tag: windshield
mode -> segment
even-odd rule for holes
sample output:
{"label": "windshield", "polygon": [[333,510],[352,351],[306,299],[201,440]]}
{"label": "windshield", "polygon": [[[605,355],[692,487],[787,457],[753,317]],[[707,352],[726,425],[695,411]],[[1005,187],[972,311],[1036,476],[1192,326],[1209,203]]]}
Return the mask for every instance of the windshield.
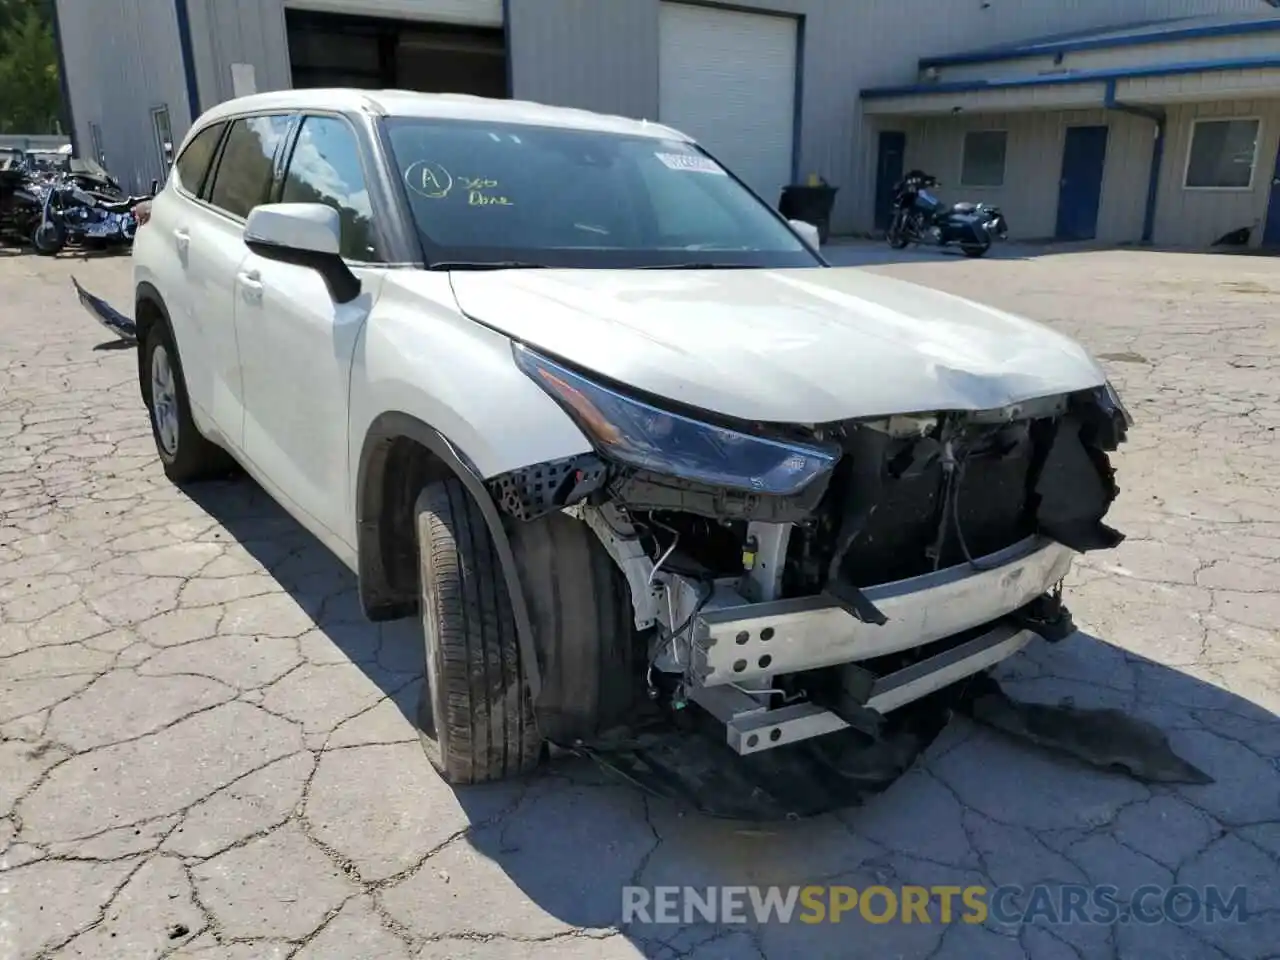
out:
{"label": "windshield", "polygon": [[684,142],[570,129],[470,121],[399,118],[386,121],[394,162],[406,186],[410,209],[430,263],[537,265],[580,268],[707,267],[806,267],[823,265],[778,217],[703,152]]}

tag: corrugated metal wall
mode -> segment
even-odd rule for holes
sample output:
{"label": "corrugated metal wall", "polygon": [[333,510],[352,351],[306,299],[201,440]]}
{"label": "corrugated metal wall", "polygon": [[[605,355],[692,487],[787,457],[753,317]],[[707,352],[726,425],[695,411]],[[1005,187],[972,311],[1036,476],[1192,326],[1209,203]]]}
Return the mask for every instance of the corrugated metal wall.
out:
{"label": "corrugated metal wall", "polygon": [[151,108],[163,105],[168,107],[173,136],[180,139],[191,123],[179,43],[174,0],[57,0],[60,30],[77,142],[84,153],[91,154],[90,123],[98,125],[109,168],[129,190],[139,191],[148,188],[151,180],[165,175],[152,123]]}
{"label": "corrugated metal wall", "polygon": [[[1107,125],[1109,129],[1105,172],[1100,202],[1097,239],[1109,242],[1136,242],[1141,239],[1154,132],[1154,122],[1127,114],[1102,109],[1008,114],[975,115],[957,119],[939,117],[913,121],[905,127],[907,135],[906,167],[921,167],[944,182],[937,195],[950,201],[964,200],[990,202],[1001,207],[1009,219],[1011,237],[1018,239],[1043,239],[1052,237],[1056,228],[1058,195],[1065,129],[1073,125]],[[1004,186],[997,188],[960,187],[964,133],[983,129],[1008,131]]]}
{"label": "corrugated metal wall", "polygon": [[187,0],[193,43],[193,57],[201,105],[206,109],[233,96],[231,64],[244,63],[254,67],[257,92],[288,88],[292,86],[289,61],[283,0]]}
{"label": "corrugated metal wall", "polygon": [[[947,54],[1052,33],[1166,17],[1257,10],[1260,0],[989,0],[984,4],[909,0],[734,0],[733,6],[806,16],[800,163],[801,173],[816,172],[842,186],[833,223],[835,230],[868,229],[872,216],[872,188],[875,167],[874,132],[864,126],[858,93],[862,87],[913,82],[919,56]],[[653,118],[657,110],[657,21],[659,0],[509,0],[516,96],[586,106],[599,110]]]}

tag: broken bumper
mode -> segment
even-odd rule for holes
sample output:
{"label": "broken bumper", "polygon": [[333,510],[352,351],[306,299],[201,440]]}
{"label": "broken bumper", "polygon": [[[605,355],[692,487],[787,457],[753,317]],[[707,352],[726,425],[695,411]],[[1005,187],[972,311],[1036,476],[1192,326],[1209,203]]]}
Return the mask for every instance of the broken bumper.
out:
{"label": "broken bumper", "polygon": [[[1074,551],[1047,538],[1032,537],[974,562],[861,591],[888,619],[882,626],[860,621],[834,600],[822,596],[751,604],[730,588],[717,590],[694,621],[693,644],[694,673],[704,687],[757,681],[767,677],[863,661],[922,646],[995,621],[1017,611],[1059,583],[1069,571]],[[974,673],[990,663],[975,666]]]}

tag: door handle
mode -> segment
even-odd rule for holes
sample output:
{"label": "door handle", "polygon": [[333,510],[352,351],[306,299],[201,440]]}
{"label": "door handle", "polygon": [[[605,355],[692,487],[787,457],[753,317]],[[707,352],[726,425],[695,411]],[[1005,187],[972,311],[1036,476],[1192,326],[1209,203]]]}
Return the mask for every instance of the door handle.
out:
{"label": "door handle", "polygon": [[173,233],[177,246],[180,252],[185,253],[189,247],[190,239],[190,234],[186,231],[182,229],[175,229]]}
{"label": "door handle", "polygon": [[260,302],[262,298],[263,286],[260,275],[256,269],[251,271],[243,271],[237,274],[237,279],[244,291],[244,298],[250,302]]}

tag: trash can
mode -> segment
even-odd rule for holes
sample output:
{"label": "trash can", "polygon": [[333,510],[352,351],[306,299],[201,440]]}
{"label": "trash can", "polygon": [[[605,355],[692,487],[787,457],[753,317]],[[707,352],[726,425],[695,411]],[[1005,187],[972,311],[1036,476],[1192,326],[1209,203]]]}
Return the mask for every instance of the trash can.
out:
{"label": "trash can", "polygon": [[787,219],[807,222],[817,227],[821,241],[825,244],[830,236],[830,220],[836,194],[840,188],[823,182],[817,185],[805,184],[792,184],[783,188],[779,204],[779,212]]}

